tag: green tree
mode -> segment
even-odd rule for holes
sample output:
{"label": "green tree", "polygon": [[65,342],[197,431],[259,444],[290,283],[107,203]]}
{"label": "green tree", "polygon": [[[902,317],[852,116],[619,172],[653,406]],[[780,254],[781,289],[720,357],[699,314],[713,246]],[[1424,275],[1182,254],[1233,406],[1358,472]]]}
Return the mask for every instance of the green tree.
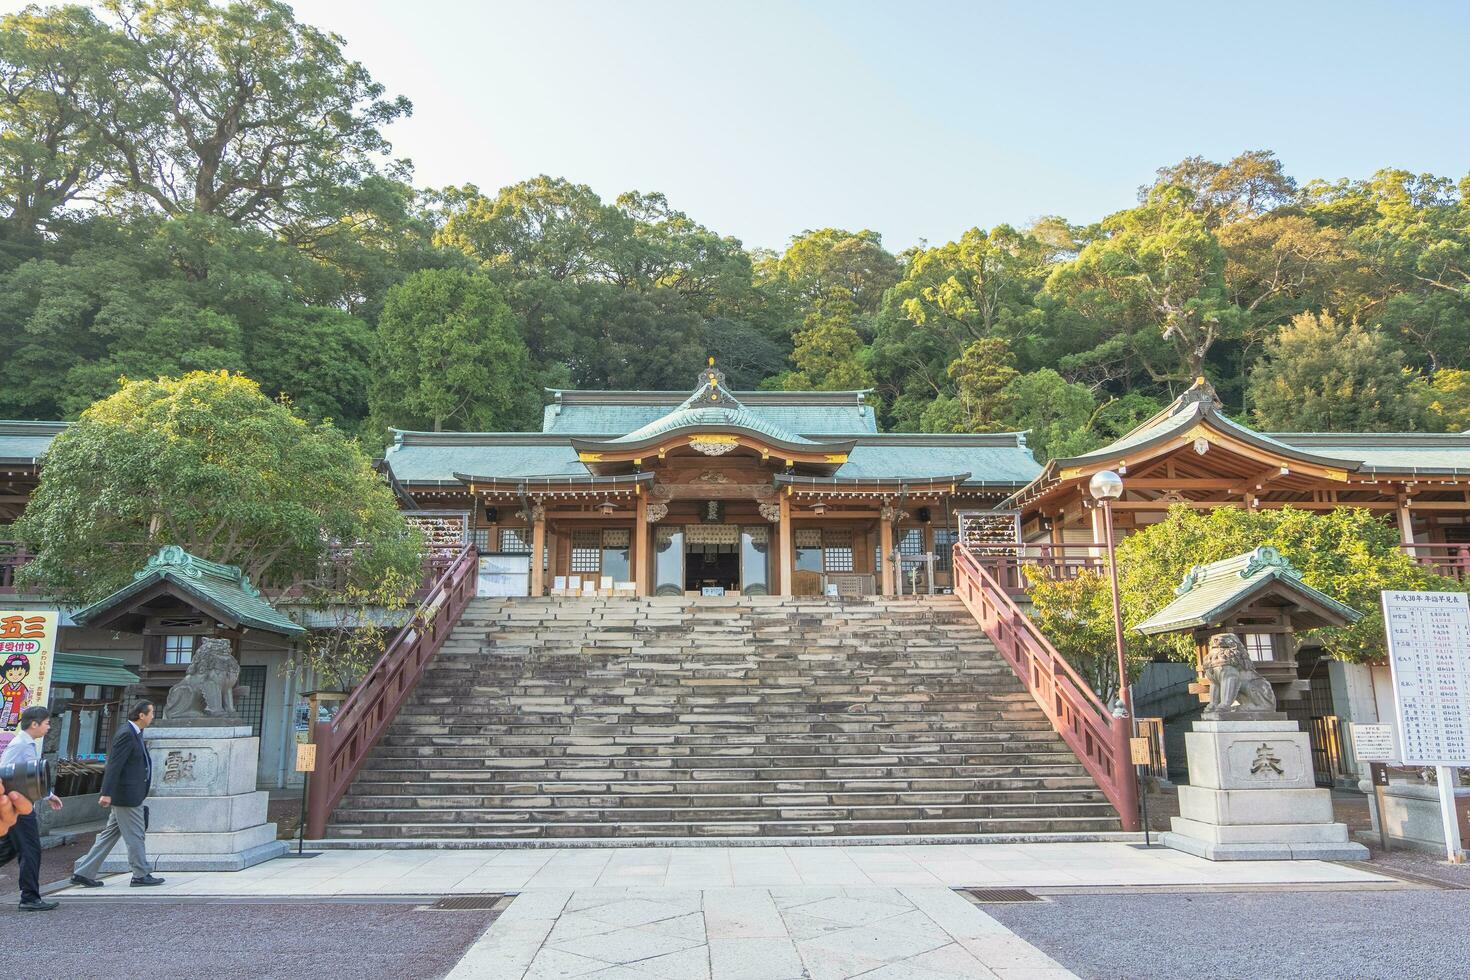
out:
{"label": "green tree", "polygon": [[419,271],[388,291],[378,326],[378,373],[371,395],[374,416],[390,426],[430,426],[436,432],[451,422],[467,430],[512,430],[527,422],[540,401],[526,383],[532,376],[527,350],[517,322],[499,287],[486,276],[448,269]]}
{"label": "green tree", "polygon": [[94,601],[127,583],[149,554],[166,544],[176,544],[203,558],[237,566],[265,589],[315,582],[334,547],[346,544],[353,552],[348,581],[363,585],[392,572],[416,576],[421,540],[408,530],[390,492],[358,445],[329,424],[309,424],[263,394],[254,382],[237,374],[197,372],[175,379],[130,382],[83,412],[79,422],[57,438],[48,451],[39,487],[12,533],[38,556],[21,570],[26,582],[73,604]]}
{"label": "green tree", "polygon": [[[1397,532],[1391,523],[1365,509],[1346,508],[1320,513],[1291,509],[1252,511],[1227,506],[1204,511],[1176,504],[1164,520],[1130,535],[1120,543],[1117,553],[1121,604],[1128,635],[1131,675],[1155,655],[1190,662],[1195,654],[1188,634],[1146,638],[1131,629],[1175,598],[1173,591],[1191,567],[1242,554],[1264,544],[1275,547],[1300,571],[1304,582],[1365,614],[1357,624],[1305,632],[1302,637],[1318,641],[1329,656],[1354,663],[1384,658],[1384,631],[1378,593],[1384,590],[1463,591],[1467,586],[1424,568],[1398,546]],[[1111,651],[1111,607],[1105,577],[1093,574],[1073,582],[1032,583],[1030,590],[1038,626],[1073,664],[1105,658],[1098,651]]]}
{"label": "green tree", "polygon": [[1008,408],[1003,393],[1018,376],[1014,356],[1005,340],[997,336],[976,340],[967,347],[962,355],[949,366],[948,373],[955,386],[955,399],[960,409],[960,421],[954,431],[972,432],[995,431],[1001,428]]}
{"label": "green tree", "polygon": [[802,330],[797,333],[792,358],[797,370],[786,378],[785,387],[791,390],[859,390],[871,387],[873,380],[862,362],[862,339],[852,325],[858,310],[847,289],[836,285],[816,302],[804,321]]}
{"label": "green tree", "polygon": [[1186,158],[1177,164],[1158,169],[1154,184],[1139,189],[1139,202],[1147,202],[1156,191],[1173,186],[1186,188],[1190,192],[1193,208],[1201,214],[1211,228],[1243,220],[1260,217],[1295,201],[1299,197],[1296,182],[1288,175],[1273,152],[1265,150],[1243,152],[1224,165],[1196,156]]}
{"label": "green tree", "polygon": [[91,120],[100,92],[97,64],[102,54],[97,43],[101,27],[89,11],[76,5],[50,10],[27,9],[0,19],[0,155],[0,204],[11,238],[31,246],[60,210],[92,188],[107,164],[105,145]]}
{"label": "green tree", "polygon": [[315,227],[338,219],[331,206],[341,188],[354,186],[379,172],[389,148],[380,128],[412,111],[407,99],[383,99],[383,89],[360,63],[345,58],[342,38],[297,22],[290,7],[275,0],[237,0],[221,7],[206,0],[104,0],[107,27],[105,72],[112,90],[91,121],[117,161],[110,174],[109,197],[123,207],[142,205],[173,215],[191,213],[286,230]]}
{"label": "green tree", "polygon": [[1202,375],[1206,359],[1217,342],[1237,336],[1241,325],[1237,307],[1230,301],[1225,284],[1225,252],[1201,215],[1195,210],[1193,193],[1177,185],[1154,191],[1142,206],[1110,216],[1102,223],[1103,236],[1087,245],[1076,259],[1053,270],[1048,281],[1047,292],[1094,318],[1114,323],[1123,334],[1149,330],[1167,342],[1173,356],[1167,364],[1150,360],[1148,346],[1135,344],[1134,351],[1152,380],[1186,382]]}
{"label": "green tree", "polygon": [[880,233],[865,229],[855,232],[832,228],[805,231],[792,239],[786,250],[774,263],[774,272],[804,303],[813,304],[828,297],[834,288],[844,291],[858,313],[866,315],[876,311],[884,293],[899,281],[901,270],[899,263],[883,246]]}
{"label": "green tree", "polygon": [[1278,431],[1390,431],[1415,429],[1420,409],[1413,398],[1402,352],[1379,331],[1365,328],[1356,322],[1343,323],[1324,311],[1320,314],[1302,313],[1266,345],[1266,358],[1250,373],[1249,398],[1256,425]]}
{"label": "green tree", "polygon": [[1470,432],[1470,371],[1457,369],[1443,368],[1428,378],[1417,378],[1412,385],[1415,397],[1423,404],[1427,429],[1431,431]]}
{"label": "green tree", "polygon": [[340,310],[316,307],[285,309],[270,318],[251,338],[245,359],[257,366],[261,386],[267,393],[286,398],[297,412],[309,419],[353,423],[367,417],[376,335],[362,319]]}
{"label": "green tree", "polygon": [[1102,441],[1092,427],[1097,407],[1096,399],[1084,385],[1068,382],[1051,368],[1016,376],[1000,391],[1000,399],[1005,405],[1004,423],[1007,428],[1027,432],[1027,443],[1038,461],[1043,463],[1052,458],[1078,455],[1098,446]]}

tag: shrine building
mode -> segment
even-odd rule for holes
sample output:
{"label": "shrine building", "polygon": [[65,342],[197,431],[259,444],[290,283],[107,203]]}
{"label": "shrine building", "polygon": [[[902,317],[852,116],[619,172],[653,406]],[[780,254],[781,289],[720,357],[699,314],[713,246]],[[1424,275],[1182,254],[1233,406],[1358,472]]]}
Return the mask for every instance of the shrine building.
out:
{"label": "shrine building", "polygon": [[747,595],[890,594],[939,590],[949,586],[949,560],[959,510],[987,510],[1034,479],[1041,471],[1019,433],[957,434],[879,433],[868,391],[731,391],[718,367],[710,364],[690,392],[553,390],[538,433],[433,433],[396,430],[382,465],[411,518],[436,539],[471,539],[485,553],[543,555],[529,567],[529,594],[607,592],[641,595],[677,595],[714,589]]}

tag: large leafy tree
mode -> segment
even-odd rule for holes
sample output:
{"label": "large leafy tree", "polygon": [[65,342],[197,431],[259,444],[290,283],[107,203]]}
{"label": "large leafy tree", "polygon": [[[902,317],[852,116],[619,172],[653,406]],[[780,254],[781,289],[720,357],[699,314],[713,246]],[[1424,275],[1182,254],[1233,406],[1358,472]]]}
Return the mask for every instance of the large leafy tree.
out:
{"label": "large leafy tree", "polygon": [[105,144],[92,119],[104,90],[96,68],[105,55],[99,23],[86,8],[72,6],[46,11],[30,8],[0,20],[0,155],[0,204],[9,236],[16,244],[31,246],[61,209],[93,189],[109,162]]}
{"label": "large leafy tree", "polygon": [[797,370],[784,377],[782,386],[790,390],[863,390],[872,387],[872,378],[862,362],[862,340],[853,325],[858,309],[846,288],[834,285],[813,306],[795,337],[792,358]]}
{"label": "large leafy tree", "polygon": [[364,66],[343,56],[343,39],[296,21],[290,7],[274,0],[239,0],[220,6],[205,0],[104,0],[107,60],[101,65],[112,93],[94,109],[92,123],[115,159],[107,199],[122,206],[143,205],[171,214],[213,215],[234,223],[285,229],[310,228],[335,221],[338,189],[356,186],[379,172],[390,149],[380,128],[412,110],[406,98],[388,99]]}
{"label": "large leafy tree", "polygon": [[1420,407],[1412,393],[1409,375],[1405,372],[1403,353],[1382,332],[1324,314],[1302,313],[1266,345],[1266,357],[1250,375],[1249,397],[1255,422],[1262,428],[1280,431],[1389,431],[1417,429]]}
{"label": "large leafy tree", "polygon": [[1205,362],[1216,342],[1237,337],[1241,323],[1237,307],[1230,301],[1225,284],[1225,251],[1201,214],[1193,208],[1194,194],[1184,187],[1170,185],[1152,192],[1142,206],[1110,216],[1102,224],[1103,236],[1087,245],[1075,260],[1054,269],[1046,286],[1049,292],[1090,316],[1114,323],[1122,333],[1151,332],[1168,342],[1173,357],[1163,364],[1152,360],[1147,344],[1134,344],[1132,349],[1153,381],[1184,382],[1202,375]]}
{"label": "large leafy tree", "polygon": [[197,372],[179,378],[132,382],[84,411],[78,423],[56,439],[46,455],[40,486],[12,532],[38,556],[20,572],[28,582],[71,603],[91,602],[128,582],[150,552],[174,543],[203,558],[238,566],[263,588],[314,583],[335,548],[351,549],[350,580],[361,585],[391,573],[416,575],[421,541],[408,530],[390,492],[358,445],[330,424],[310,424],[264,395],[253,381],[235,374]]}
{"label": "large leafy tree", "polygon": [[773,262],[773,274],[801,301],[811,305],[827,297],[834,288],[844,291],[858,312],[866,316],[876,311],[884,293],[898,282],[902,271],[898,260],[883,247],[881,234],[866,229],[854,232],[833,228],[823,228],[804,232],[794,237],[783,254]]}
{"label": "large leafy tree", "polygon": [[418,271],[388,292],[378,326],[378,364],[372,396],[373,416],[386,424],[401,427],[428,427],[440,432],[448,423],[467,430],[513,430],[527,421],[540,399],[527,382],[532,379],[528,353],[516,318],[505,301],[502,289],[486,276],[452,269]]}
{"label": "large leafy tree", "polygon": [[[1311,631],[1303,635],[1319,642],[1330,657],[1355,662],[1381,659],[1385,654],[1379,594],[1382,590],[1465,591],[1465,585],[1424,568],[1398,546],[1397,532],[1389,522],[1369,510],[1348,508],[1322,513],[1291,509],[1252,511],[1229,506],[1204,511],[1176,504],[1164,520],[1126,537],[1117,549],[1121,609],[1128,632],[1131,676],[1156,655],[1190,662],[1195,654],[1188,634],[1148,638],[1131,629],[1174,598],[1173,590],[1191,567],[1244,553],[1264,544],[1277,548],[1302,574],[1303,581],[1364,614],[1357,624]],[[1089,572],[1072,581],[1033,580],[1030,590],[1038,625],[1074,665],[1098,678],[1099,690],[1109,690],[1117,672],[1106,662],[1112,659],[1110,594],[1104,576]]]}
{"label": "large leafy tree", "polygon": [[1139,201],[1146,203],[1156,191],[1173,186],[1186,188],[1191,194],[1191,207],[1202,215],[1209,226],[1218,227],[1232,222],[1261,217],[1293,202],[1299,197],[1296,182],[1285,171],[1275,154],[1266,150],[1245,151],[1223,165],[1196,155],[1171,166],[1160,168],[1152,185],[1140,188]]}

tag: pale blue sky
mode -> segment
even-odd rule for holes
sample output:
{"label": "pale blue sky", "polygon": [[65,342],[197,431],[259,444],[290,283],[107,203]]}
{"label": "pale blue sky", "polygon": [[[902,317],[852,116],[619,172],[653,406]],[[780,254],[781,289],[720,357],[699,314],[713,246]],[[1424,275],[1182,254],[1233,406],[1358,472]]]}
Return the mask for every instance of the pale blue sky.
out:
{"label": "pale blue sky", "polygon": [[498,0],[296,0],[298,18],[340,33],[378,79],[415,102],[415,116],[390,129],[397,153],[413,158],[420,185],[473,182],[488,190],[543,172],[586,183],[609,199],[626,189],[659,190],[696,220],[754,246],[781,247],[791,235],[811,226],[872,227],[895,250],[925,239],[937,245],[976,225],[1026,222],[1047,212],[1086,222],[1129,205],[1156,168],[1195,153],[1222,160],[1248,148],[1274,149],[1296,178],[1362,176],[1387,165],[1460,177],[1470,170],[1470,3],[1222,2],[899,3]]}

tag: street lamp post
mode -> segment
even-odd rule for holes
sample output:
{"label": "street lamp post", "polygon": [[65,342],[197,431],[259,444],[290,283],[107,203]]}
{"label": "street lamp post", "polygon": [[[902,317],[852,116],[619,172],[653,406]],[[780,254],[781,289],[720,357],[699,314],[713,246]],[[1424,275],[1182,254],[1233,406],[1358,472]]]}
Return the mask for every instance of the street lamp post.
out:
{"label": "street lamp post", "polygon": [[1127,682],[1126,654],[1118,585],[1111,508],[1111,502],[1123,494],[1123,481],[1118,474],[1110,470],[1097,472],[1090,480],[1089,489],[1091,495],[1103,509],[1105,542],[1108,560],[1115,635],[1115,650],[1119,675],[1119,694],[1122,705],[1123,716],[1131,719],[1133,715],[1131,696]]}
{"label": "street lamp post", "polygon": [[[1111,507],[1112,501],[1121,497],[1124,489],[1123,479],[1114,471],[1104,470],[1094,474],[1089,483],[1089,493],[1103,509],[1105,541],[1108,560],[1115,639],[1115,650],[1119,675],[1119,700],[1123,717],[1128,719],[1130,735],[1135,738],[1138,733],[1137,719],[1134,715],[1126,661],[1126,652],[1118,582]],[[1146,805],[1146,787],[1139,785],[1139,798],[1142,807],[1146,844],[1151,844]],[[1135,766],[1136,779],[1139,774]]]}

